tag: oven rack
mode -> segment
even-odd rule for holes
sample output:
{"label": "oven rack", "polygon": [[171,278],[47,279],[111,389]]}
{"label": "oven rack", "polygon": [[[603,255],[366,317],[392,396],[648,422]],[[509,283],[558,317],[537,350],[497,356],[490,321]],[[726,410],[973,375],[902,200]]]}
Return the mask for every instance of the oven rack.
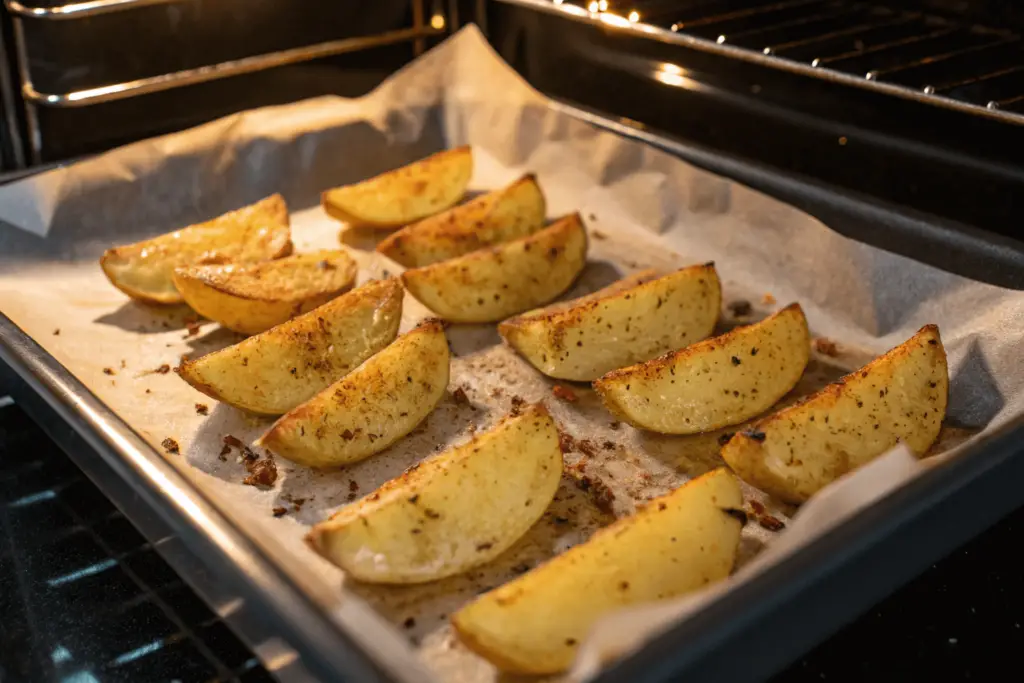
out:
{"label": "oven rack", "polygon": [[699,0],[685,3],[668,0],[529,0],[525,3],[542,10],[565,13],[658,40],[802,75],[1024,126],[1024,42],[1021,35],[1010,30],[985,27],[920,11],[852,0]]}
{"label": "oven rack", "polygon": [[[412,25],[378,34],[345,38],[255,55],[80,90],[50,92],[37,89],[29,66],[30,48],[25,36],[25,22],[84,20],[146,7],[184,3],[190,0],[88,0],[53,6],[25,4],[19,0],[3,0],[11,21],[16,64],[0,69],[0,92],[5,107],[13,111],[20,104],[24,117],[29,149],[23,149],[16,121],[7,116],[15,164],[18,168],[41,163],[43,144],[37,107],[74,108],[91,106],[268,70],[275,68],[401,43],[412,43],[414,56],[421,54],[426,47],[426,39],[445,35],[459,27],[458,0],[432,0],[428,19],[426,0],[411,0]],[[479,0],[477,16],[482,16],[483,0]],[[10,82],[10,73],[17,74],[17,85]]]}

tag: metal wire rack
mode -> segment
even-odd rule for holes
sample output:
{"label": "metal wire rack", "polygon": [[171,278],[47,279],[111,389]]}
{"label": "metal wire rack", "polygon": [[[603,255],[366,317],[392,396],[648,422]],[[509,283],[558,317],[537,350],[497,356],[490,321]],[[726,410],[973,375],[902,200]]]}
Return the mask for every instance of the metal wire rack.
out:
{"label": "metal wire rack", "polygon": [[906,98],[1024,124],[1024,43],[1018,33],[1008,29],[980,26],[923,12],[852,0],[693,0],[686,2],[663,0],[612,1],[608,0],[551,0],[552,4],[585,13],[623,27],[688,39],[688,45],[728,51],[730,55],[804,74],[844,82]]}
{"label": "metal wire rack", "polygon": [[0,410],[0,583],[0,600],[5,618],[0,680],[75,682],[166,680],[251,683],[274,680],[249,650],[167,565],[154,548],[17,406],[6,403]]}

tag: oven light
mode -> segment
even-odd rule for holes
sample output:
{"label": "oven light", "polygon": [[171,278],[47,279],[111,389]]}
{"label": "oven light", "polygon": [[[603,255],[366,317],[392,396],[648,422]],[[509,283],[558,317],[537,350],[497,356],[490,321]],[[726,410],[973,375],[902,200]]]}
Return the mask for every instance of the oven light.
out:
{"label": "oven light", "polygon": [[600,11],[603,12],[607,11],[609,5],[608,0],[599,0],[598,4],[599,8]]}
{"label": "oven light", "polygon": [[430,23],[431,27],[436,30],[440,30],[444,28],[446,23],[445,18],[441,13],[435,13],[431,18]]}
{"label": "oven light", "polygon": [[639,13],[635,10],[628,13],[628,20],[633,23],[639,22],[640,17]]}

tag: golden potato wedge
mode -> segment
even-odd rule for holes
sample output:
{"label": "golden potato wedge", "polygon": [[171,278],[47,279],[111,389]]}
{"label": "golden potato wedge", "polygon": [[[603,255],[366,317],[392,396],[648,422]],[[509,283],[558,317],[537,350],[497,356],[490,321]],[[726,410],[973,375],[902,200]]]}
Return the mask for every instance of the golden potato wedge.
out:
{"label": "golden potato wedge", "polygon": [[562,473],[562,458],[557,427],[541,404],[524,409],[520,415],[507,417],[494,428],[466,443],[429,458],[361,500],[343,508],[329,520],[315,526],[306,538],[314,549],[356,579],[366,582],[397,584],[421,583],[455,575],[489,562],[509,548],[541,517],[556,493]]}
{"label": "golden potato wedge", "polygon": [[442,318],[454,322],[479,323],[497,321],[548,302],[569,288],[585,265],[587,248],[586,232],[578,214],[573,214],[530,236],[420,268],[405,271],[401,277],[406,289],[417,299]]}
{"label": "golden potato wedge", "polygon": [[356,278],[358,264],[343,251],[320,251],[295,255],[261,263],[178,267],[174,272],[173,282],[187,304],[199,314],[229,329],[244,334],[257,334],[321,305],[350,289]]}
{"label": "golden potato wedge", "polygon": [[718,318],[721,304],[721,288],[714,264],[708,264],[685,268],[657,279],[652,270],[637,273],[588,296],[523,314],[500,323],[499,332],[504,339],[536,368],[548,376],[566,380],[591,381],[615,369],[645,361],[705,338],[711,333]]}
{"label": "golden potato wedge", "polygon": [[945,352],[936,325],[927,325],[909,340],[868,364],[809,397],[758,422],[751,428],[737,433],[722,449],[721,454],[730,467],[745,481],[785,502],[801,503],[825,486],[847,473],[863,465],[902,442],[921,456],[937,439],[946,412],[948,395],[948,372]]}
{"label": "golden potato wedge", "polygon": [[545,199],[534,175],[524,176],[506,188],[492,192],[406,227],[392,234],[378,245],[376,250],[407,268],[420,267],[466,254],[482,248],[527,236],[543,228],[546,214]]}
{"label": "golden potato wedge", "polygon": [[279,419],[260,440],[261,444],[279,455],[299,464],[322,468],[333,467],[357,462],[383,450],[411,431],[433,410],[444,395],[448,385],[450,356],[443,323],[429,319],[399,338],[348,375]]}
{"label": "golden potato wedge", "polygon": [[793,388],[800,378],[809,360],[810,346],[807,322],[799,304],[793,304],[757,323],[735,329],[721,336],[705,340],[647,362],[610,372],[593,383],[609,412],[636,427],[667,434],[690,434],[713,430],[743,422],[767,410]]}
{"label": "golden potato wedge", "polygon": [[219,401],[258,414],[281,415],[314,396],[393,341],[397,335],[402,311],[403,291],[397,279],[369,282],[358,289],[334,299],[314,310],[239,343],[191,361],[184,361],[178,369],[179,375],[199,391]]}
{"label": "golden potato wedge", "polygon": [[464,195],[472,174],[473,167],[471,147],[464,146],[434,154],[424,159],[355,184],[326,190],[322,195],[322,205],[330,216],[355,227],[392,228],[404,226],[449,208],[457,203]]}
{"label": "golden potato wedge", "polygon": [[180,303],[183,299],[173,282],[173,274],[176,267],[200,264],[249,263],[275,259],[292,253],[287,205],[281,195],[274,195],[252,205],[230,212],[204,223],[194,225],[147,240],[106,250],[100,260],[100,265],[111,283],[131,298],[151,303],[167,304]]}
{"label": "golden potato wedge", "polygon": [[597,532],[592,538],[531,571],[479,597],[453,615],[452,622],[458,636],[466,646],[504,671],[527,674],[559,673],[571,665],[578,646],[598,619],[620,608],[685,594],[727,577],[733,568],[745,518],[739,483],[727,469],[720,468],[691,481],[672,492],[651,501],[637,513]]}

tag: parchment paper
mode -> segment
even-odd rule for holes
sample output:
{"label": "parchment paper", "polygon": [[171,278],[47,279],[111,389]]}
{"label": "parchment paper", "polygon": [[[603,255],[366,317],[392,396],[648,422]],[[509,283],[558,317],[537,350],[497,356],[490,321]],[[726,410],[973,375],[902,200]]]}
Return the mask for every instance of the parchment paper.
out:
{"label": "parchment paper", "polygon": [[[445,618],[480,591],[498,585],[587,537],[597,527],[718,464],[718,433],[689,437],[658,436],[615,423],[585,385],[571,385],[578,398],[573,404],[553,397],[552,384],[500,343],[494,326],[453,326],[448,330],[454,353],[450,391],[462,386],[470,402],[446,399],[420,429],[384,453],[342,471],[318,474],[277,459],[280,475],[272,490],[242,485],[245,473],[236,453],[219,456],[225,434],[251,443],[270,423],[214,403],[158,367],[229,345],[239,338],[209,322],[190,337],[187,308],[153,309],[129,301],[105,280],[95,260],[104,248],[170,230],[281,191],[291,206],[297,250],[337,246],[340,227],[316,205],[319,191],[379,173],[448,146],[474,145],[474,191],[497,188],[527,171],[537,172],[553,217],[579,209],[590,231],[590,264],[567,297],[582,295],[642,267],[670,268],[713,260],[723,280],[725,303],[751,302],[749,317],[724,311],[722,328],[756,319],[795,300],[803,304],[814,334],[839,342],[836,355],[816,354],[801,385],[785,401],[794,400],[906,339],[925,323],[939,323],[949,356],[952,381],[948,425],[935,452],[954,455],[958,445],[1022,414],[1024,375],[1017,370],[1024,348],[1024,295],[962,278],[852,241],[790,207],[655,150],[584,124],[535,93],[495,56],[477,30],[471,26],[398,73],[365,99],[324,98],[232,116],[188,131],[140,143],[0,189],[0,308],[155,446],[173,437],[181,452],[164,456],[221,506],[242,517],[250,534],[272,534],[292,556],[335,590],[360,596],[409,638],[429,668],[443,680],[491,681],[497,672],[456,643]],[[492,564],[460,577],[416,587],[390,589],[342,582],[342,573],[307,549],[301,540],[309,526],[429,455],[492,425],[518,399],[543,400],[577,446],[566,457],[570,472],[548,514],[516,546]],[[601,625],[584,646],[575,674],[586,677],[607,657],[632,649],[653,632],[817,535],[929,466],[898,449],[817,496],[796,515],[746,486],[747,499],[759,501],[789,528],[774,533],[753,522],[744,531],[739,570],[733,578],[703,595],[628,611]],[[401,270],[373,252],[374,234],[346,230],[339,236],[361,265],[360,281]],[[403,332],[428,313],[407,296]],[[594,481],[615,495],[610,505],[597,505]],[[585,476],[592,484],[586,493],[573,482]]]}

